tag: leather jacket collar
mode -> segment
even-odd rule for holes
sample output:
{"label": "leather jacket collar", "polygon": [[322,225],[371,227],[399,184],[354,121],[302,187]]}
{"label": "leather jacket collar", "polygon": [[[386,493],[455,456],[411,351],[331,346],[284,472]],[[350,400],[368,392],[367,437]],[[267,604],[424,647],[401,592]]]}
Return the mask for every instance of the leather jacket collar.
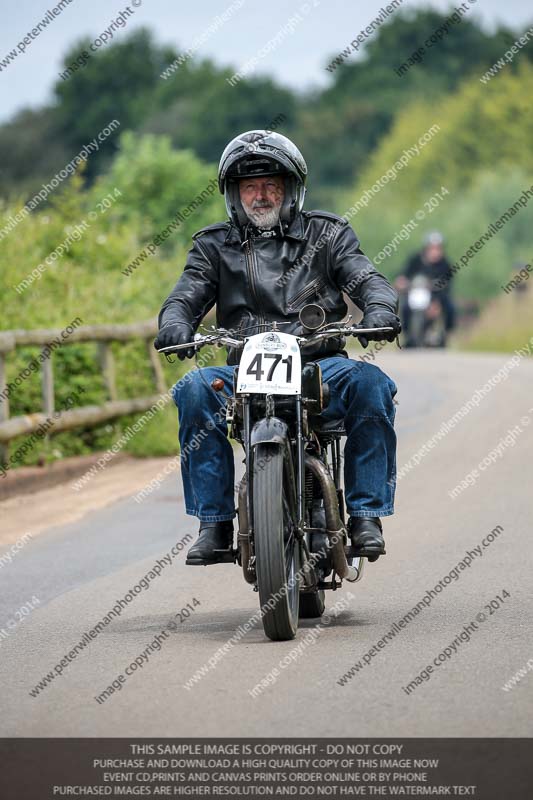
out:
{"label": "leather jacket collar", "polygon": [[[304,232],[304,221],[302,215],[298,212],[288,229],[284,231],[283,235],[284,237],[298,241],[302,241],[305,239]],[[245,230],[242,230],[232,223],[229,223],[230,226],[225,239],[225,244],[242,244],[245,239]]]}

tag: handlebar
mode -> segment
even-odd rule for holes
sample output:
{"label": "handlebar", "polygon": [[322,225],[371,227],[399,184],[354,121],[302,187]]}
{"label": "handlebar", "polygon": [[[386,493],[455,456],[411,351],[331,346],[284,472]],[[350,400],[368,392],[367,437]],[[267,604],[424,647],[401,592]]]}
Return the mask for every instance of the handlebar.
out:
{"label": "handlebar", "polygon": [[[306,336],[302,335],[296,335],[302,350],[307,349],[314,344],[339,335],[358,336],[363,336],[367,334],[390,333],[394,331],[393,327],[370,328],[361,328],[357,326],[339,326],[333,324]],[[236,338],[228,331],[224,329],[219,329],[210,334],[204,335],[196,334],[192,342],[174,345],[158,349],[158,353],[175,353],[193,347],[196,351],[209,344],[233,347],[238,349],[244,346],[245,337]]]}
{"label": "handlebar", "polygon": [[309,346],[335,336],[341,335],[356,336],[363,336],[367,334],[384,333],[390,333],[394,330],[392,327],[370,328],[363,328],[356,326],[339,326],[333,327],[327,326],[325,329],[317,331],[309,337],[297,337],[301,343],[301,349],[307,349]]}

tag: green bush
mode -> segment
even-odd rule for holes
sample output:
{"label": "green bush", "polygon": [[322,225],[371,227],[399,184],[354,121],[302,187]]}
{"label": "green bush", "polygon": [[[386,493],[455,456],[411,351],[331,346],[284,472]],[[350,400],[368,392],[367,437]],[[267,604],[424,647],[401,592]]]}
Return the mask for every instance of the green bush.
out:
{"label": "green bush", "polygon": [[[53,195],[47,208],[30,214],[0,241],[0,293],[4,297],[2,329],[63,328],[79,316],[82,324],[127,323],[155,318],[163,302],[181,273],[190,243],[191,232],[222,217],[221,196],[211,193],[153,256],[149,256],[130,276],[121,271],[171,219],[203,190],[216,171],[189,153],[173,151],[167,139],[153,136],[142,138],[126,135],[109,174],[84,191],[82,174],[76,176]],[[75,405],[101,404],[107,399],[95,343],[66,345],[53,353],[57,409],[77,386],[85,389]],[[122,419],[94,429],[65,432],[36,444],[23,463],[65,455],[78,454],[108,447],[134,419]],[[114,343],[119,398],[156,394],[144,342]],[[126,449],[144,454],[176,451],[176,435],[169,436],[171,411],[160,413],[162,429],[155,420],[130,441]],[[10,397],[11,417],[41,409],[41,392],[38,372],[32,375]],[[8,357],[7,381],[11,381],[39,352],[39,348],[23,348]],[[171,386],[193,363],[179,361],[172,366],[164,364],[167,386]],[[0,208],[0,228],[23,206],[21,198]],[[65,251],[47,265],[46,258],[63,243]]]}
{"label": "green bush", "polygon": [[[533,280],[531,277],[526,284],[522,283],[523,292],[515,289],[507,293],[500,289],[500,294],[484,308],[482,313],[474,326],[458,339],[458,346],[462,349],[487,352],[504,352],[508,353],[525,348],[529,343],[533,344],[533,289],[529,282]],[[507,275],[505,281],[509,280],[511,276]]]}

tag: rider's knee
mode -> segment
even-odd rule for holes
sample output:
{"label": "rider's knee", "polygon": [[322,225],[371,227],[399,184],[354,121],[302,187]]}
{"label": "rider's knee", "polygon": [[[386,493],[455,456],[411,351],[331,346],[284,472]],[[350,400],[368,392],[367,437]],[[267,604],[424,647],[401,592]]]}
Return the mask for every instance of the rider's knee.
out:
{"label": "rider's knee", "polygon": [[184,375],[174,386],[172,390],[172,395],[176,405],[190,404],[196,407],[201,407],[205,402],[207,395],[212,391],[210,385],[211,378],[209,376],[210,368],[206,367],[192,370]]}
{"label": "rider's knee", "polygon": [[362,362],[360,370],[353,370],[352,375],[353,386],[355,390],[357,406],[359,410],[365,409],[369,413],[373,410],[383,411],[384,407],[388,411],[393,405],[393,399],[397,391],[396,383],[378,367],[374,365]]}

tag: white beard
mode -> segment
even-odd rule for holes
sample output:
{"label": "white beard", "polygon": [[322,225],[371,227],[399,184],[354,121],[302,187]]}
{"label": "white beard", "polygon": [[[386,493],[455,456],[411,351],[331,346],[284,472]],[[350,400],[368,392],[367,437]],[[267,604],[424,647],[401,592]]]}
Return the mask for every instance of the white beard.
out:
{"label": "white beard", "polygon": [[274,227],[278,224],[279,220],[280,206],[268,209],[264,209],[260,212],[243,203],[243,207],[249,219],[257,228],[264,229],[270,229]]}

